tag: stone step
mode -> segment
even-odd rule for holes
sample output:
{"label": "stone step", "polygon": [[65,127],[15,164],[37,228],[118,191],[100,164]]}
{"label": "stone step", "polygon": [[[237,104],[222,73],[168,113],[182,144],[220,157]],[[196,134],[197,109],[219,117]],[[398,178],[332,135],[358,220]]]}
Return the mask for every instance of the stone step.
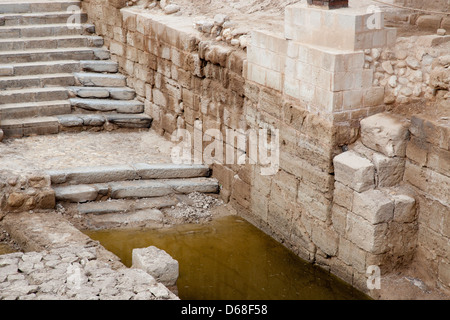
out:
{"label": "stone step", "polygon": [[15,51],[33,49],[52,49],[63,48],[86,47],[102,47],[104,43],[103,38],[98,36],[78,35],[64,35],[62,36],[38,37],[5,39],[0,39],[0,51]]}
{"label": "stone step", "polygon": [[75,83],[75,78],[73,74],[65,73],[60,74],[52,74],[30,75],[12,76],[0,77],[0,90],[12,89],[25,88],[41,88],[51,86],[73,86]]}
{"label": "stone step", "polygon": [[68,185],[88,184],[105,183],[109,182],[157,179],[178,179],[183,178],[206,177],[210,177],[210,171],[209,167],[205,165],[171,164],[156,164],[138,163],[134,164],[84,167],[45,171],[51,178],[52,185],[59,185],[63,184]]}
{"label": "stone step", "polygon": [[75,76],[83,86],[92,87],[126,87],[126,77],[121,74],[109,74],[85,72],[75,73]]}
{"label": "stone step", "polygon": [[32,102],[13,104],[6,104],[0,105],[0,119],[4,120],[13,119],[26,118],[39,117],[52,116],[56,115],[67,114],[71,112],[71,107],[70,103],[66,100],[59,101],[52,101]]}
{"label": "stone step", "polygon": [[106,114],[68,114],[66,115],[61,115],[57,116],[60,123],[61,128],[64,128],[67,132],[69,129],[73,129],[85,127],[101,127],[107,124],[114,125],[119,128],[123,128],[150,129],[153,120],[150,116],[143,114],[116,114],[112,115]]}
{"label": "stone step", "polygon": [[61,0],[54,0],[50,1],[42,0],[26,1],[19,1],[21,2],[13,1],[4,1],[0,2],[0,14],[21,13],[26,13],[47,12],[51,11],[54,12],[67,11],[68,7],[75,6],[81,7],[81,1],[77,1],[71,0],[67,1]]}
{"label": "stone step", "polygon": [[87,23],[87,14],[82,12],[62,11],[58,12],[43,12],[21,13],[16,13],[0,14],[0,18],[3,26],[31,25],[44,24],[53,24],[72,23],[76,22],[74,20],[79,23]]}
{"label": "stone step", "polygon": [[37,102],[59,100],[67,100],[69,97],[67,88],[61,87],[50,87],[48,88],[32,88],[12,90],[8,90],[0,91],[0,105],[5,104],[9,104],[29,102]]}
{"label": "stone step", "polygon": [[135,114],[144,112],[144,104],[139,101],[135,100],[119,100],[97,99],[92,99],[72,98],[70,100],[71,104],[76,111],[80,109],[88,111],[103,112],[111,112]]}
{"label": "stone step", "polygon": [[68,89],[74,94],[81,98],[108,98],[116,100],[132,100],[136,97],[136,93],[133,89],[126,87],[69,87]]}
{"label": "stone step", "polygon": [[38,49],[15,51],[6,51],[0,52],[0,64],[24,63],[44,61],[71,60],[93,60],[103,55],[105,59],[109,59],[108,52],[104,49],[100,48],[96,49],[92,48],[87,48],[78,47],[74,48],[45,49]]}
{"label": "stone step", "polygon": [[17,63],[5,65],[0,65],[0,70],[3,68],[9,68],[10,72],[4,74],[0,73],[3,76],[9,75],[11,76],[38,75],[52,73],[72,73],[80,71],[81,66],[79,61],[71,60],[64,60],[60,61],[42,61],[26,63]]}
{"label": "stone step", "polygon": [[90,72],[97,72],[101,73],[105,72],[110,73],[117,73],[118,71],[118,63],[114,61],[108,60],[93,60],[87,61],[80,61],[82,69],[85,71]]}
{"label": "stone step", "polygon": [[178,204],[179,200],[174,196],[167,196],[163,197],[145,198],[133,200],[127,199],[120,199],[98,202],[79,203],[77,206],[77,209],[80,214],[95,215],[102,215],[120,213],[128,213],[142,210],[155,209],[160,209],[174,206]]}
{"label": "stone step", "polygon": [[166,179],[146,180],[124,181],[113,182],[98,184],[85,184],[54,187],[56,199],[58,201],[63,201],[79,203],[94,201],[102,198],[119,199],[126,199],[147,198],[167,196],[173,194],[187,194],[195,192],[206,193],[219,193],[219,185],[217,180],[212,178],[188,178],[186,179]]}
{"label": "stone step", "polygon": [[17,119],[1,120],[1,127],[6,137],[13,138],[18,138],[26,136],[39,135],[55,134],[59,132],[59,123],[57,118],[53,117],[40,117],[36,118],[25,118]]}
{"label": "stone step", "polygon": [[74,35],[93,34],[95,31],[95,26],[92,24],[68,24],[64,23],[64,24],[27,25],[11,26],[0,26],[0,39],[20,38],[39,37],[47,37],[69,35]]}

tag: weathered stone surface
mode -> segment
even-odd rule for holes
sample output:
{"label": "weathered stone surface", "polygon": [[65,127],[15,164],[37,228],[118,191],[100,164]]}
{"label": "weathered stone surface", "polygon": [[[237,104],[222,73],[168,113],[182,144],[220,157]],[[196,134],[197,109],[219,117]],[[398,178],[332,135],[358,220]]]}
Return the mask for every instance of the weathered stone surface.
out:
{"label": "weathered stone surface", "polygon": [[149,246],[151,247],[137,249],[133,249],[132,254],[132,267],[143,270],[152,276],[158,281],[167,286],[172,286],[176,284],[179,274],[179,268],[178,261],[174,260],[171,256],[164,251],[153,246]]}
{"label": "weathered stone surface", "polygon": [[409,135],[408,124],[405,120],[395,115],[385,113],[381,113],[364,119],[361,122],[361,140],[365,146],[374,150],[380,152],[389,157],[399,156],[400,157],[404,157],[406,153],[406,146]]}
{"label": "weathered stone surface", "polygon": [[349,213],[347,216],[346,235],[349,240],[357,246],[370,253],[378,254],[387,251],[387,241],[386,237],[388,226],[386,223],[382,223],[374,225],[365,219],[356,214]]}
{"label": "weathered stone surface", "polygon": [[413,222],[416,218],[416,200],[408,195],[397,194],[399,195],[391,195],[395,202],[394,217],[394,221],[402,222],[405,223],[409,223]]}
{"label": "weathered stone surface", "polygon": [[375,176],[374,165],[368,160],[360,156],[353,152],[349,151],[336,156],[333,161],[335,169],[335,177],[336,181],[340,182],[346,186],[358,192],[362,192],[371,189],[375,187],[375,181],[374,174]]}
{"label": "weathered stone surface", "polygon": [[377,224],[392,221],[394,214],[394,201],[386,194],[379,190],[371,190],[360,193],[355,193],[353,201],[353,208],[352,212],[362,217],[368,221],[372,224]]}
{"label": "weathered stone surface", "polygon": [[402,181],[405,165],[405,160],[402,158],[395,158],[387,157],[379,153],[374,153],[373,158],[373,163],[375,167],[376,171],[376,178],[378,187],[392,187],[398,185]]}
{"label": "weathered stone surface", "polygon": [[93,187],[85,185],[77,185],[75,186],[59,187],[55,188],[55,195],[57,200],[62,201],[76,202],[80,203],[83,202],[92,201],[96,199],[98,195],[98,190]]}

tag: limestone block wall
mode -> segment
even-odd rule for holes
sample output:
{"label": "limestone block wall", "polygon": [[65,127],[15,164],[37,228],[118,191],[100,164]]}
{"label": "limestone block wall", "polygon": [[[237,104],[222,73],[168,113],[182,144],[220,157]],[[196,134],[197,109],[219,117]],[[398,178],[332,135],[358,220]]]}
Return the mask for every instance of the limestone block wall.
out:
{"label": "limestone block wall", "polygon": [[[145,111],[154,118],[153,128],[169,138],[178,129],[185,129],[194,137],[200,137],[200,143],[193,143],[194,153],[202,151],[214,139],[223,145],[223,154],[228,148],[237,156],[230,163],[212,162],[213,174],[220,181],[222,198],[235,207],[240,214],[284,244],[304,259],[319,264],[362,290],[367,291],[366,272],[368,265],[379,265],[385,273],[406,265],[415,258],[421,239],[432,236],[419,226],[427,223],[422,215],[420,198],[409,188],[398,188],[411,165],[405,150],[411,134],[401,121],[395,121],[397,131],[389,131],[400,144],[385,143],[389,149],[378,149],[377,139],[367,130],[361,143],[352,144],[358,139],[360,119],[384,111],[385,87],[376,81],[374,62],[366,56],[384,52],[384,47],[394,43],[394,33],[388,29],[382,32],[367,30],[356,31],[357,22],[363,24],[365,14],[346,15],[354,33],[344,47],[339,49],[320,46],[292,31],[289,36],[255,31],[246,51],[202,38],[188,17],[156,16],[104,0],[84,0],[83,7],[123,72],[141,100],[145,103]],[[251,164],[249,145],[242,147],[224,139],[229,131],[239,134],[260,129],[278,130],[279,146],[279,170],[273,175],[262,175],[263,163]],[[435,269],[446,270],[448,253],[438,251],[443,260]],[[350,151],[338,156],[345,145],[351,145]],[[210,129],[217,129],[222,135],[212,137]],[[306,8],[299,6],[291,14],[299,14]],[[441,241],[445,231],[440,227],[437,239]],[[244,163],[239,164],[234,160],[244,154]],[[425,252],[432,245],[422,245]],[[428,168],[420,168],[432,175]]]}
{"label": "limestone block wall", "polygon": [[450,176],[450,128],[449,121],[444,118],[437,119],[427,116],[414,116],[411,120],[411,138],[407,145],[406,152],[407,159],[404,176],[404,181],[414,186],[417,193],[420,206],[418,221],[418,242],[416,260],[426,271],[424,276],[430,277],[444,287],[450,289]]}
{"label": "limestone block wall", "polygon": [[0,218],[9,212],[21,212],[38,209],[51,209],[55,207],[55,194],[51,186],[50,178],[51,177],[35,173],[31,174],[21,173],[16,173],[8,171],[0,171]]}
{"label": "limestone block wall", "polygon": [[[338,125],[358,126],[361,118],[383,111],[384,105],[385,87],[374,81],[374,70],[367,63],[366,50],[386,48],[395,44],[396,30],[383,27],[383,12],[377,16],[360,9],[347,8],[336,10],[325,10],[307,7],[305,3],[286,7],[285,34],[281,35],[258,31],[253,32],[251,43],[248,48],[247,79],[281,92],[285,95],[301,101],[305,104],[308,111],[318,114],[322,117]],[[377,18],[380,23],[375,27],[370,24]]]}

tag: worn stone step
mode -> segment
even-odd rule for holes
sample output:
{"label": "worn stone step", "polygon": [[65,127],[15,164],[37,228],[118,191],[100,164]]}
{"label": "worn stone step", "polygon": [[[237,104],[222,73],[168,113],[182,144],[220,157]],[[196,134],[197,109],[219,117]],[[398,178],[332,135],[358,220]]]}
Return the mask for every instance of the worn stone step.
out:
{"label": "worn stone step", "polygon": [[144,104],[138,101],[134,100],[129,101],[125,100],[119,100],[97,99],[91,99],[74,98],[70,99],[71,105],[75,108],[86,110],[88,111],[105,112],[129,113],[133,114],[142,113],[144,110]]}
{"label": "worn stone step", "polygon": [[63,60],[61,61],[42,61],[26,63],[17,63],[5,65],[0,65],[0,70],[2,67],[7,68],[11,71],[7,74],[1,74],[4,76],[8,75],[13,76],[34,75],[38,75],[52,73],[72,73],[80,71],[80,62],[73,60]]}
{"label": "worn stone step", "polygon": [[53,185],[64,184],[74,185],[81,184],[88,184],[103,183],[117,181],[122,181],[146,179],[168,179],[183,178],[206,177],[210,177],[210,171],[209,167],[205,165],[190,164],[157,164],[137,163],[135,164],[104,166],[82,167],[57,170],[50,170],[45,172],[50,176]]}
{"label": "worn stone step", "polygon": [[219,193],[219,185],[217,180],[212,178],[188,178],[186,179],[168,179],[146,180],[122,181],[99,184],[86,184],[63,186],[54,187],[56,199],[58,201],[77,202],[79,203],[93,201],[103,197],[107,197],[113,199],[126,199],[145,198],[160,197],[175,194],[187,194],[195,192],[206,193]]}
{"label": "worn stone step", "polygon": [[35,1],[27,0],[18,2],[16,1],[4,1],[0,2],[0,14],[21,13],[26,13],[47,12],[51,11],[54,12],[67,11],[68,8],[72,6],[77,6],[81,9],[81,1],[77,1],[71,0],[67,1],[61,0],[51,0],[53,1],[45,0],[33,0]]}
{"label": "worn stone step", "polygon": [[114,73],[118,72],[118,63],[114,61],[106,60],[87,60],[83,61],[80,61],[81,66],[84,71],[91,72],[97,72],[101,73],[105,72],[110,73]]}
{"label": "worn stone step", "polygon": [[[75,20],[79,23],[87,23],[87,14],[81,12],[63,11],[53,12],[47,11],[45,12],[17,13],[13,13],[3,14],[0,17],[3,21],[4,26],[30,25],[45,24],[52,24],[73,23]],[[77,18],[75,19],[70,19],[72,18]],[[77,15],[76,17],[73,16]]]}
{"label": "worn stone step", "polygon": [[8,90],[0,91],[0,105],[4,104],[8,104],[30,102],[52,101],[55,100],[67,100],[69,97],[67,88],[61,87],[50,87],[48,88],[30,88],[24,89]]}
{"label": "worn stone step", "polygon": [[55,134],[59,132],[59,123],[57,118],[53,117],[38,117],[36,118],[26,118],[16,119],[2,120],[1,127],[6,137],[14,138],[18,138],[26,136],[38,135]]}
{"label": "worn stone step", "polygon": [[104,43],[103,38],[98,36],[76,35],[64,35],[62,36],[38,37],[24,38],[4,39],[0,39],[0,50],[3,51],[28,50],[29,49],[45,49],[43,48],[52,49],[62,48],[85,47],[102,47]]}
{"label": "worn stone step", "polygon": [[35,37],[47,37],[69,35],[74,35],[93,34],[95,31],[95,26],[92,24],[68,24],[64,23],[62,24],[29,25],[9,26],[0,26],[0,39],[18,38]]}
{"label": "worn stone step", "polygon": [[51,86],[71,86],[75,84],[75,77],[71,74],[65,73],[60,74],[52,74],[30,75],[0,77],[0,90],[23,88],[41,88]]}
{"label": "worn stone step", "polygon": [[116,100],[132,100],[136,97],[136,93],[133,89],[125,87],[121,88],[122,87],[69,87],[68,89],[77,96],[81,98],[108,98]]}
{"label": "worn stone step", "polygon": [[105,116],[108,122],[116,125],[122,128],[150,128],[154,119],[145,114],[108,114]]}
{"label": "worn stone step", "polygon": [[75,76],[83,86],[94,87],[126,87],[126,77],[121,74],[109,74],[86,72],[74,73]]}
{"label": "worn stone step", "polygon": [[66,115],[58,115],[57,117],[60,123],[61,128],[65,128],[67,132],[67,130],[85,127],[101,127],[107,124],[112,124],[120,128],[150,129],[153,120],[150,116],[142,114],[122,114],[118,115],[98,114],[68,114]]}
{"label": "worn stone step", "polygon": [[[71,60],[96,59],[96,51],[92,48],[76,48],[45,49],[35,49],[15,51],[6,51],[0,52],[0,64],[23,63],[43,61]],[[105,50],[100,48],[97,50]]]}
{"label": "worn stone step", "polygon": [[77,209],[80,214],[101,215],[111,214],[118,213],[128,213],[142,210],[153,209],[160,209],[174,206],[180,201],[174,196],[164,196],[166,197],[145,198],[133,200],[127,199],[119,199],[100,202],[95,202],[81,203],[77,205]]}
{"label": "worn stone step", "polygon": [[70,113],[71,111],[71,107],[70,103],[66,100],[59,101],[52,101],[32,102],[13,104],[6,104],[0,105],[0,119],[4,120],[11,119],[38,117],[51,116]]}

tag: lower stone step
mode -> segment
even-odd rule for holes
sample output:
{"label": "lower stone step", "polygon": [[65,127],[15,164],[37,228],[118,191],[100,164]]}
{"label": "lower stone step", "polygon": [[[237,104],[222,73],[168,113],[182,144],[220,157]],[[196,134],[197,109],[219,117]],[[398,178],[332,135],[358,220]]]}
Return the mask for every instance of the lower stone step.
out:
{"label": "lower stone step", "polygon": [[14,39],[29,37],[50,37],[55,36],[74,35],[93,34],[95,31],[95,26],[92,24],[83,24],[75,23],[71,24],[65,23],[58,24],[30,25],[8,26],[0,26],[0,39],[7,39],[16,38]]}
{"label": "lower stone step", "polygon": [[69,60],[64,60],[60,61],[42,61],[26,63],[18,63],[3,65],[0,67],[7,68],[10,70],[7,74],[2,74],[2,76],[16,76],[33,75],[37,75],[53,73],[70,73],[79,72],[81,68],[79,61]]}
{"label": "lower stone step", "polygon": [[97,73],[83,72],[81,73],[75,73],[74,75],[79,81],[83,86],[94,87],[126,87],[126,76],[119,74],[107,74]]}
{"label": "lower stone step", "polygon": [[87,48],[78,47],[74,48],[52,49],[35,49],[16,51],[6,51],[0,52],[0,64],[21,63],[44,61],[71,60],[94,60],[98,59],[102,60],[109,59],[109,53],[107,50],[100,48]]}
{"label": "lower stone step", "polygon": [[136,199],[120,199],[98,202],[79,203],[77,206],[77,210],[80,214],[101,215],[119,213],[126,213],[150,209],[160,209],[174,206],[178,204],[179,200],[174,196],[167,196],[163,197],[159,197]]}
{"label": "lower stone step", "polygon": [[[66,12],[51,12],[17,13],[3,14],[4,24],[6,26],[28,25],[47,24],[60,24],[68,22],[69,20],[74,14],[73,12]],[[77,18],[79,22],[83,23],[87,23],[87,13],[77,13]],[[48,9],[51,10],[51,8]]]}
{"label": "lower stone step", "polygon": [[108,98],[116,100],[131,100],[135,99],[136,95],[135,91],[133,89],[125,87],[69,87],[68,89],[75,95],[81,98]]}
{"label": "lower stone step", "polygon": [[105,112],[129,113],[133,114],[144,113],[144,104],[140,102],[135,100],[127,101],[116,100],[104,99],[89,99],[73,98],[69,100],[74,109],[81,109],[89,111]]}
{"label": "lower stone step", "polygon": [[202,177],[210,177],[210,168],[206,165],[188,164],[157,164],[137,163],[135,164],[130,164],[107,166],[103,166],[83,167],[46,171],[50,178],[53,185],[59,185],[64,184],[71,185],[88,184],[103,183],[117,181],[122,181],[158,179],[174,179]]}
{"label": "lower stone step", "polygon": [[32,88],[22,89],[8,90],[0,91],[0,105],[5,104],[9,104],[29,102],[54,101],[52,100],[67,100],[69,97],[69,93],[67,89],[63,87],[50,87],[46,88]]}
{"label": "lower stone step", "polygon": [[0,119],[4,120],[13,119],[26,118],[39,117],[52,116],[56,115],[67,114],[71,112],[71,107],[70,103],[66,100],[59,101],[54,101],[32,102],[16,104],[8,104],[0,105]]}
{"label": "lower stone step", "polygon": [[98,36],[78,35],[67,35],[63,36],[38,37],[22,38],[0,39],[0,50],[3,51],[24,50],[33,49],[51,49],[64,48],[73,47],[71,48],[80,47],[102,47],[104,43],[103,38]]}
{"label": "lower stone step", "polygon": [[206,193],[219,193],[219,185],[217,180],[212,178],[192,178],[190,179],[171,179],[149,180],[124,181],[101,184],[81,185],[74,185],[54,188],[57,201],[63,201],[80,203],[105,199],[122,199],[147,198],[167,196],[173,194],[187,194],[195,192]]}
{"label": "lower stone step", "polygon": [[35,75],[13,76],[0,77],[0,90],[12,89],[21,88],[41,88],[51,86],[70,86],[75,84],[75,77],[71,74],[65,73],[60,74],[47,74]]}
{"label": "lower stone step", "polygon": [[106,60],[86,60],[84,61],[80,61],[83,70],[90,72],[97,72],[101,73],[105,72],[110,73],[114,73],[118,72],[118,63],[114,61]]}
{"label": "lower stone step", "polygon": [[83,128],[102,127],[108,124],[116,126],[119,128],[125,128],[146,129],[150,128],[153,120],[151,117],[144,114],[112,114],[114,115],[106,114],[69,114],[65,115],[58,115],[57,117],[60,124],[60,130],[65,131],[71,131],[75,130],[80,132]]}
{"label": "lower stone step", "polygon": [[15,138],[20,137],[35,135],[40,135],[55,134],[59,132],[59,123],[57,118],[53,117],[41,117],[37,118],[26,118],[20,119],[2,120],[0,125],[6,137],[11,137]]}

